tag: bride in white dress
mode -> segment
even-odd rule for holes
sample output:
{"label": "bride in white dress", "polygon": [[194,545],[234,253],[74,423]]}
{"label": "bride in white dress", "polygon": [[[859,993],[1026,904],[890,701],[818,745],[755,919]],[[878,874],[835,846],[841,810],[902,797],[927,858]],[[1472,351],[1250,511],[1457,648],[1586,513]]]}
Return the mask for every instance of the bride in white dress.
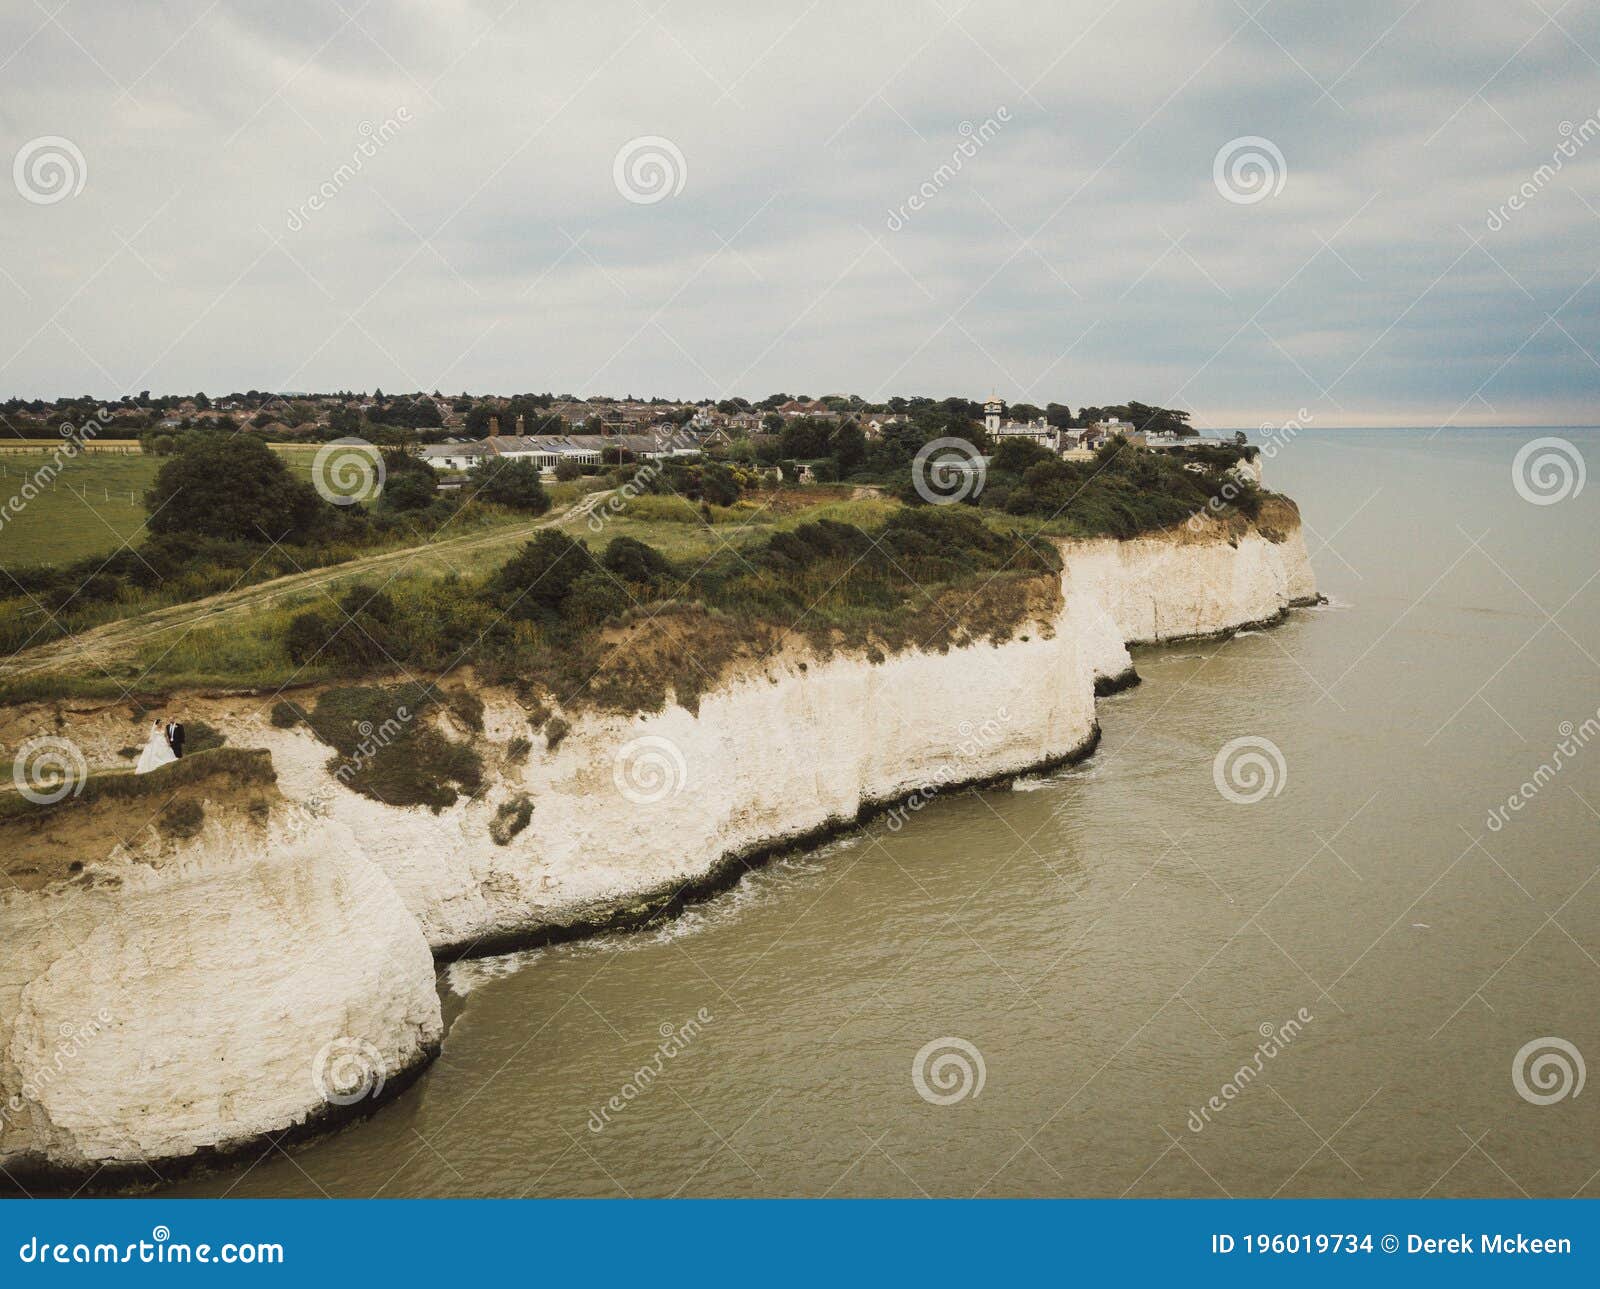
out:
{"label": "bride in white dress", "polygon": [[172,750],[167,740],[163,723],[158,719],[153,725],[149,738],[140,756],[135,769],[135,774],[144,774],[178,759]]}

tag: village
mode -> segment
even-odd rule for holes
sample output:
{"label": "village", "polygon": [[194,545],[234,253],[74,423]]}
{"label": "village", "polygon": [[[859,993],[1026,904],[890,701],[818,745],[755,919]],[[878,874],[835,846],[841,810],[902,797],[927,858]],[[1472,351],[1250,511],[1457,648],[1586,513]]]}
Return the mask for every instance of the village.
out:
{"label": "village", "polygon": [[[466,471],[491,458],[526,459],[552,474],[565,463],[586,470],[626,459],[651,461],[698,455],[745,440],[754,451],[776,451],[785,425],[803,419],[859,429],[865,442],[877,442],[912,422],[912,414],[885,409],[837,407],[833,401],[788,399],[767,411],[727,409],[717,404],[620,403],[603,406],[561,404],[551,412],[573,428],[561,433],[530,432],[527,413],[519,412],[505,425],[497,412],[487,416],[487,432],[480,436],[451,435],[442,442],[423,444],[418,453],[428,464],[441,471]],[[992,394],[983,404],[982,426],[991,450],[1007,440],[1026,440],[1065,459],[1089,460],[1103,444],[1120,436],[1130,445],[1155,449],[1179,449],[1217,444],[1220,440],[1172,430],[1144,428],[1112,414],[1083,425],[1055,425],[1045,413],[1022,420],[1008,414],[1006,402]],[[811,472],[802,461],[798,481],[811,482]],[[1226,442],[1243,443],[1243,434],[1234,434]]]}

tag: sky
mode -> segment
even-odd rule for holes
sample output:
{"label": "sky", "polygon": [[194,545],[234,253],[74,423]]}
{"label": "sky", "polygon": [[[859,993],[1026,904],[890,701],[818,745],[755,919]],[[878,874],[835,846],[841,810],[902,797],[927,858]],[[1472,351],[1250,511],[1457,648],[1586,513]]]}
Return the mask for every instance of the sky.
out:
{"label": "sky", "polygon": [[975,2],[716,4],[695,0],[120,2],[19,0],[0,13],[0,137],[13,182],[0,185],[0,397],[244,390],[539,391],[685,398],[913,394],[1103,405],[1133,400],[1191,409],[1198,426],[1592,424],[1600,420],[1600,5],[1583,0]]}

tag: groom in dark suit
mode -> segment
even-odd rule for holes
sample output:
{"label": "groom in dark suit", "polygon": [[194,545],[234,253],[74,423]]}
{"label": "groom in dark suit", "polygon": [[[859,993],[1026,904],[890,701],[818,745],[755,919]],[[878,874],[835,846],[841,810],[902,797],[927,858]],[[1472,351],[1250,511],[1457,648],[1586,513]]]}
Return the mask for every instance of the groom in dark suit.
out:
{"label": "groom in dark suit", "polygon": [[185,730],[181,722],[174,720],[168,723],[165,728],[166,739],[176,758],[181,759],[184,753]]}

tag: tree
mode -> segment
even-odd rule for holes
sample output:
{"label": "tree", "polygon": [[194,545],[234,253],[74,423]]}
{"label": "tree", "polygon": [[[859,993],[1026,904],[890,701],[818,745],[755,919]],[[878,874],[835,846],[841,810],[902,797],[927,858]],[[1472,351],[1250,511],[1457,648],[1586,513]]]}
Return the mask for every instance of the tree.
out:
{"label": "tree", "polygon": [[866,440],[863,431],[853,420],[842,425],[832,436],[833,455],[838,464],[841,474],[846,473],[862,462],[866,456]]}
{"label": "tree", "polygon": [[183,534],[253,542],[267,542],[301,537],[313,526],[323,506],[310,485],[294,479],[282,460],[259,439],[250,435],[191,434],[184,437],[179,452],[164,463],[144,498],[152,534]]}
{"label": "tree", "polygon": [[996,472],[1021,475],[1038,462],[1054,459],[1054,454],[1039,444],[1028,439],[1017,437],[1007,437],[1002,439],[993,456],[991,465]]}
{"label": "tree", "polygon": [[827,422],[811,417],[798,417],[784,425],[781,432],[781,445],[785,456],[801,460],[809,460],[827,455],[831,449],[832,428]]}
{"label": "tree", "polygon": [[469,473],[469,483],[476,498],[533,514],[542,514],[550,508],[551,501],[543,486],[540,468],[526,457],[489,457],[481,460]]}

